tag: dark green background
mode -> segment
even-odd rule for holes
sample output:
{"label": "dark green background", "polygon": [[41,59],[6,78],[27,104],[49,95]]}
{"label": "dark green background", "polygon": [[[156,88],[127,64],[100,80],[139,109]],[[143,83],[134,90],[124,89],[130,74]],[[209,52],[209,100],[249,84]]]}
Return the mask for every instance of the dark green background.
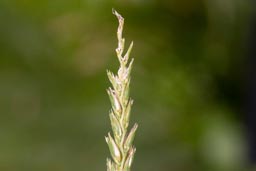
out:
{"label": "dark green background", "polygon": [[246,136],[243,121],[242,103],[244,82],[244,74],[245,46],[250,5],[244,0],[49,0],[0,0],[0,171],[106,171],[105,160],[110,155],[104,137],[111,128],[108,118],[110,103],[105,90],[109,85],[106,74],[106,68],[116,72],[118,64],[114,49],[117,45],[116,35],[117,21],[111,12],[112,6],[126,18],[124,36],[127,42],[134,41],[134,47],[132,55],[135,59],[131,85],[131,95],[135,102],[133,107],[132,122],[138,122],[139,126],[135,142],[137,151],[133,167],[133,171],[239,171],[248,170]]}

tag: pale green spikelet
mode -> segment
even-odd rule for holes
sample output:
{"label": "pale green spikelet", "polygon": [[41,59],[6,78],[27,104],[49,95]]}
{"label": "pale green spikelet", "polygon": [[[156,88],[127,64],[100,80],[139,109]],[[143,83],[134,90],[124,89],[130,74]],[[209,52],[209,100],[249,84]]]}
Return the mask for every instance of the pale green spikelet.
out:
{"label": "pale green spikelet", "polygon": [[118,46],[116,49],[117,56],[120,64],[120,66],[116,75],[109,71],[107,73],[109,79],[112,85],[112,89],[110,86],[107,90],[111,103],[112,107],[109,114],[112,129],[114,137],[113,138],[109,132],[107,137],[105,137],[113,160],[107,159],[107,171],[130,171],[132,163],[136,149],[132,145],[138,125],[134,124],[133,128],[129,131],[127,130],[129,125],[130,116],[133,100],[129,96],[130,75],[133,62],[132,58],[129,64],[129,58],[133,45],[132,41],[125,55],[123,57],[123,53],[125,44],[125,40],[122,36],[124,22],[124,18],[118,13],[113,9],[113,13],[117,18],[119,22],[118,31],[117,29]]}

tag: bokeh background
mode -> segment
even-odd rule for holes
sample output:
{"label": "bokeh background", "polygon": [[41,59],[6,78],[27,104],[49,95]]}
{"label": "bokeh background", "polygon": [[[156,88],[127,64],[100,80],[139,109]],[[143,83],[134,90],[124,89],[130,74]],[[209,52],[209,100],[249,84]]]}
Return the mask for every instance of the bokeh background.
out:
{"label": "bokeh background", "polygon": [[135,143],[137,151],[133,167],[133,171],[248,171],[252,165],[249,161],[249,151],[246,121],[246,90],[246,68],[248,31],[252,5],[247,0],[40,0],[0,0],[0,171],[98,171],[106,170],[105,159],[110,156],[104,137],[111,128],[108,117],[110,103],[105,90],[109,85],[106,74],[106,68],[116,72],[118,64],[114,49],[117,45],[116,33],[117,21],[111,12],[113,6],[126,18],[124,36],[128,44],[132,39],[135,43],[132,55],[135,59],[134,68],[132,74],[131,95],[135,100],[132,116],[132,122],[138,122],[139,126]]}

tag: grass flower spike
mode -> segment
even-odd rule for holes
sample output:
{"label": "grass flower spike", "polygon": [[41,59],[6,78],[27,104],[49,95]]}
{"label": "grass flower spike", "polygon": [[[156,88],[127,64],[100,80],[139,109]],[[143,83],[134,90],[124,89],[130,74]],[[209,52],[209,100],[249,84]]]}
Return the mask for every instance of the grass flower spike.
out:
{"label": "grass flower spike", "polygon": [[118,31],[117,29],[118,47],[116,48],[116,52],[120,65],[120,66],[116,75],[109,71],[107,71],[107,74],[112,86],[107,89],[108,94],[111,102],[112,108],[109,114],[110,119],[113,133],[113,137],[109,132],[107,137],[105,137],[107,143],[113,160],[107,158],[107,171],[130,171],[136,148],[132,145],[138,125],[134,123],[134,125],[130,131],[128,131],[131,109],[133,101],[129,96],[129,86],[131,77],[130,76],[131,71],[133,62],[133,58],[129,63],[129,58],[133,45],[133,41],[130,45],[126,53],[123,55],[124,48],[125,44],[125,40],[122,36],[124,22],[124,18],[118,13],[113,9],[113,13],[117,18],[119,22]]}

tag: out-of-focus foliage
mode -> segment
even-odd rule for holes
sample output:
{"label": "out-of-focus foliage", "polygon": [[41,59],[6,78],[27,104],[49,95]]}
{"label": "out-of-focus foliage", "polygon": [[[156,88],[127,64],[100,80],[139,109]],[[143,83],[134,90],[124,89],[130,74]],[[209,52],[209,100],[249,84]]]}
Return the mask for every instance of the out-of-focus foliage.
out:
{"label": "out-of-focus foliage", "polygon": [[9,171],[94,171],[105,170],[105,159],[108,155],[108,149],[104,141],[104,136],[110,128],[108,120],[109,101],[105,90],[109,85],[106,75],[106,69],[116,70],[118,65],[114,50],[116,46],[116,20],[111,12],[112,6],[119,10],[126,19],[125,34],[128,42],[134,39],[135,45],[132,55],[135,59],[133,74],[131,95],[135,100],[132,120],[137,120],[140,126],[135,142],[137,149],[133,170],[142,171],[241,171],[246,170],[246,147],[242,119],[244,115],[240,112],[243,81],[244,41],[249,13],[249,4],[242,0],[110,0],[0,0],[0,170]]}

